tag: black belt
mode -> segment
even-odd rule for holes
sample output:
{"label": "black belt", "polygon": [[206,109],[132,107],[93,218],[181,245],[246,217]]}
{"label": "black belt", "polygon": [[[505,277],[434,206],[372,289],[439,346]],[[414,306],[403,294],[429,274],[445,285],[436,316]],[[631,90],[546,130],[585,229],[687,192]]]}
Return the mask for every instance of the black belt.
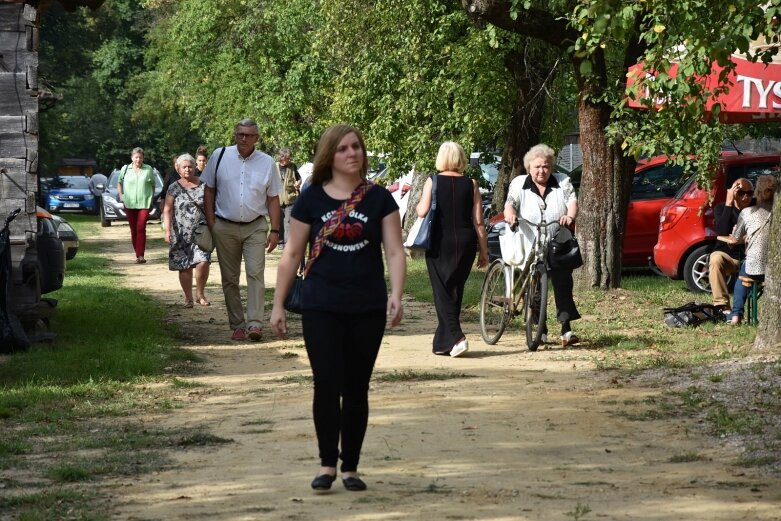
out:
{"label": "black belt", "polygon": [[259,219],[264,217],[266,216],[261,215],[250,221],[246,222],[233,221],[225,218],[218,215],[215,216],[219,219],[233,224],[242,225],[252,224],[253,223]]}

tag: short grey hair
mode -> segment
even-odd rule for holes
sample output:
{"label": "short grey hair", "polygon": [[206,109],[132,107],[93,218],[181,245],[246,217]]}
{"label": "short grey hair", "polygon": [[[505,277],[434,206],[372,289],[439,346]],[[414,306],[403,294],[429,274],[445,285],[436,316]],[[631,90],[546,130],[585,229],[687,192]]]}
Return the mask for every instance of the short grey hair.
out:
{"label": "short grey hair", "polygon": [[279,158],[285,157],[289,158],[288,159],[292,157],[291,149],[287,148],[283,148],[279,150],[278,154]]}
{"label": "short grey hair", "polygon": [[248,118],[247,118],[240,120],[236,125],[234,129],[234,130],[238,130],[238,127],[255,127],[257,131],[258,127],[259,128],[257,123],[253,120]]}
{"label": "short grey hair", "polygon": [[546,144],[540,143],[530,148],[528,152],[524,155],[523,160],[524,168],[528,174],[531,161],[537,158],[543,158],[549,160],[552,167],[555,163],[556,158],[554,150]]}
{"label": "short grey hair", "polygon": [[192,165],[195,166],[196,162],[192,155],[189,154],[189,153],[185,153],[178,156],[175,161],[175,167],[178,173],[178,171],[180,166],[183,162],[187,161],[191,162]]}
{"label": "short grey hair", "polygon": [[144,150],[144,149],[140,147],[136,147],[132,149],[131,154],[131,159],[133,155],[138,154],[145,155]]}

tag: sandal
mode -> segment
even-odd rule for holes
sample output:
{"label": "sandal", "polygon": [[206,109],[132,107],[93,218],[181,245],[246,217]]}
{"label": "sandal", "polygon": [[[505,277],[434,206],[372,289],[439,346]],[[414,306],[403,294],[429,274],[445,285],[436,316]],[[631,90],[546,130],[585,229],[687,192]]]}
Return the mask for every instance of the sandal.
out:
{"label": "sandal", "polygon": [[184,305],[185,308],[193,308],[194,305],[193,300],[187,300]]}
{"label": "sandal", "polygon": [[204,306],[210,306],[210,302],[204,297],[206,296],[199,296],[201,297],[196,297],[196,301],[199,305]]}

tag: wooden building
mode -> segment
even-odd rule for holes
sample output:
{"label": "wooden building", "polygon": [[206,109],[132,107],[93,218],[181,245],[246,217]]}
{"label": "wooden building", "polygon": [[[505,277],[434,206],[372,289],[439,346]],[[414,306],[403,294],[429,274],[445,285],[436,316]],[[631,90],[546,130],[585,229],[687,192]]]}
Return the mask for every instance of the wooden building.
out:
{"label": "wooden building", "polygon": [[[21,208],[23,212],[11,223],[11,249],[13,265],[13,285],[10,290],[12,301],[11,307],[22,310],[36,305],[40,300],[40,289],[37,274],[37,255],[35,243],[37,230],[36,209],[36,198],[38,167],[38,99],[39,95],[38,74],[39,12],[49,5],[49,1],[0,0],[0,220],[4,221],[6,216],[14,209]],[[69,12],[80,6],[99,7],[104,0],[59,0]]]}

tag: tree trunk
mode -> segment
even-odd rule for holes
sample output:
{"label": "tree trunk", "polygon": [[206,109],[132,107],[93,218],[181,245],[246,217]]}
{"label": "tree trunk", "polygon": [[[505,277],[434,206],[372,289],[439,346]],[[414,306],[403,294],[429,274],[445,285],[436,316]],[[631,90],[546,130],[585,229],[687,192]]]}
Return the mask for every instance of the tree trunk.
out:
{"label": "tree trunk", "polygon": [[781,187],[776,190],[773,208],[774,217],[770,224],[768,252],[768,260],[766,268],[766,279],[764,285],[764,292],[759,304],[759,325],[754,345],[754,350],[764,350],[781,347]]}
{"label": "tree trunk", "polygon": [[583,256],[584,266],[574,273],[576,285],[580,288],[598,288],[607,289],[620,287],[623,236],[635,161],[624,156],[619,144],[609,144],[605,131],[611,114],[611,107],[603,102],[592,103],[597,94],[605,91],[607,80],[604,56],[596,56],[594,61],[597,74],[586,82],[579,76],[580,90],[578,112],[581,147],[583,155],[583,173],[578,197],[579,209],[576,232]]}
{"label": "tree trunk", "polygon": [[498,178],[493,190],[492,214],[502,211],[506,200],[510,181],[517,176],[525,173],[523,166],[523,155],[533,146],[539,143],[544,112],[545,98],[543,90],[545,83],[553,79],[553,73],[548,65],[551,53],[527,43],[518,52],[510,54],[505,58],[505,65],[512,74],[515,80],[517,92],[502,154],[502,161]]}

